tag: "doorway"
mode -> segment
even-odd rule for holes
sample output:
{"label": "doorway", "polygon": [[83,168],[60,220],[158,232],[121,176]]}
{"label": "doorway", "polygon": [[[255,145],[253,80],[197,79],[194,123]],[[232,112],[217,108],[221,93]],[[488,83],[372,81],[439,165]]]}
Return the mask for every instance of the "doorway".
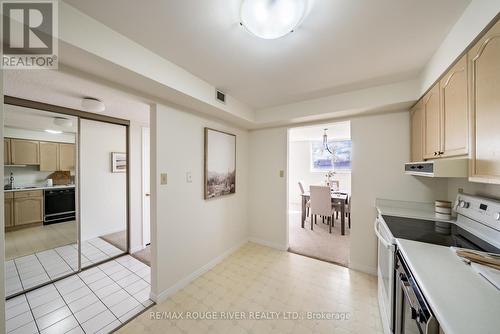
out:
{"label": "doorway", "polygon": [[[351,197],[351,157],[352,149],[350,133],[350,121],[291,128],[288,134],[288,211],[289,251],[295,253],[348,267],[349,262],[350,209]],[[317,211],[321,204],[329,208],[331,203],[331,213]]]}

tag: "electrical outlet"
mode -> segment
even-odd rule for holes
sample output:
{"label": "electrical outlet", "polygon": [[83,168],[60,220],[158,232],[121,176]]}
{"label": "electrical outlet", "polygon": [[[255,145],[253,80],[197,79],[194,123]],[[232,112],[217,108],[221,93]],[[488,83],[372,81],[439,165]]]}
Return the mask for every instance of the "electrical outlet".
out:
{"label": "electrical outlet", "polygon": [[168,173],[161,173],[160,176],[160,184],[162,185],[166,185],[168,181],[167,174]]}
{"label": "electrical outlet", "polygon": [[283,178],[284,176],[284,170],[280,170],[279,173],[280,177]]}
{"label": "electrical outlet", "polygon": [[187,173],[186,171],[186,182],[188,183],[192,183],[192,174],[189,170]]}

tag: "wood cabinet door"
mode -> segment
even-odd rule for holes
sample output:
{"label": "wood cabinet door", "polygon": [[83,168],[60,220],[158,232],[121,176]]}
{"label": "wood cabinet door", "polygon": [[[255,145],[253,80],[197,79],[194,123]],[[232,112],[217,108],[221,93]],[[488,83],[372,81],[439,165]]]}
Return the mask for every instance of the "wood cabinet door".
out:
{"label": "wood cabinet door", "polygon": [[43,197],[28,197],[26,198],[14,198],[14,222],[15,226],[41,222],[43,221]]}
{"label": "wood cabinet door", "polygon": [[423,98],[424,132],[424,150],[423,157],[426,159],[437,158],[441,148],[440,130],[441,126],[440,121],[440,107],[439,84],[438,82]]}
{"label": "wood cabinet door", "polygon": [[444,152],[442,156],[447,157],[468,154],[469,132],[468,114],[467,57],[466,55],[461,58],[443,78],[440,82],[441,96],[442,129],[441,138],[441,151]]}
{"label": "wood cabinet door", "polygon": [[11,162],[10,145],[10,139],[6,138],[4,140],[4,163],[5,165],[9,165]]}
{"label": "wood cabinet door", "polygon": [[59,144],[52,142],[40,142],[40,171],[55,171],[59,170]]}
{"label": "wood cabinet door", "polygon": [[59,170],[64,171],[76,170],[75,169],[75,162],[76,154],[75,144],[66,144],[60,143],[59,146]]}
{"label": "wood cabinet door", "polygon": [[474,181],[492,183],[500,183],[500,132],[499,128],[500,120],[500,21],[498,21],[478,42],[468,53],[470,76],[470,104],[472,119],[472,136],[470,180]]}
{"label": "wood cabinet door", "polygon": [[418,162],[423,160],[423,101],[420,99],[410,112],[411,132],[411,162]]}
{"label": "wood cabinet door", "polygon": [[17,139],[10,139],[11,147],[11,163],[21,165],[39,165],[39,142],[37,141]]}
{"label": "wood cabinet door", "polygon": [[6,198],[4,201],[4,217],[5,227],[11,227],[14,225],[13,214],[13,199],[11,198]]}

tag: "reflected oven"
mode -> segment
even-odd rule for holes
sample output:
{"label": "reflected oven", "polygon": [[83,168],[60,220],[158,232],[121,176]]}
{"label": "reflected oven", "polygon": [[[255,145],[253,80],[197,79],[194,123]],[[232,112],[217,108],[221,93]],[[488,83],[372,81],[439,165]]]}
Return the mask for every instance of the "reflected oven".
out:
{"label": "reflected oven", "polygon": [[76,216],[75,193],[75,188],[65,188],[63,189],[48,189],[44,190],[44,225],[57,223],[75,220]]}

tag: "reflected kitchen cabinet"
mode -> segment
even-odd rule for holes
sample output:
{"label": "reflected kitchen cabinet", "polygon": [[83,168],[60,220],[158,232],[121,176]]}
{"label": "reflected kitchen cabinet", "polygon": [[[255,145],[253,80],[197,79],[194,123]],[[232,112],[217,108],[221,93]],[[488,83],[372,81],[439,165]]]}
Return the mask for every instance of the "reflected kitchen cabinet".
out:
{"label": "reflected kitchen cabinet", "polygon": [[17,165],[39,165],[39,141],[28,140],[20,139],[10,139],[11,163]]}
{"label": "reflected kitchen cabinet", "polygon": [[59,144],[54,142],[40,142],[40,171],[57,171],[59,163]]}
{"label": "reflected kitchen cabinet", "polygon": [[41,223],[43,220],[43,193],[40,189],[35,191],[20,191],[14,193],[14,225],[16,226],[35,223]]}
{"label": "reflected kitchen cabinet", "polygon": [[75,159],[76,153],[75,144],[66,144],[60,143],[59,146],[59,170],[63,171],[67,171],[74,170],[75,168]]}
{"label": "reflected kitchen cabinet", "polygon": [[5,227],[12,227],[14,224],[13,211],[13,193],[9,192],[4,194],[4,217]]}

